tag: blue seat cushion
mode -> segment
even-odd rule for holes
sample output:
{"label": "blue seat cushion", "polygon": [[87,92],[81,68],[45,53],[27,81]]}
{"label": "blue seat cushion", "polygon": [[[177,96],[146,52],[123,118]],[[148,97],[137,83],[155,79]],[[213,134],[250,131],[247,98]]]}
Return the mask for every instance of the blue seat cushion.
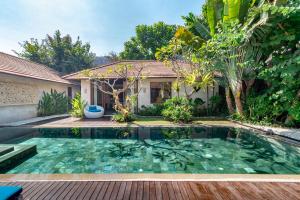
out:
{"label": "blue seat cushion", "polygon": [[97,110],[97,106],[93,105],[90,105],[89,107],[89,111],[92,111]]}
{"label": "blue seat cushion", "polygon": [[18,196],[22,191],[22,187],[18,186],[0,186],[0,200],[6,200],[11,199],[17,197],[18,197]]}
{"label": "blue seat cushion", "polygon": [[97,109],[95,110],[89,110],[89,112],[101,112],[101,109]]}

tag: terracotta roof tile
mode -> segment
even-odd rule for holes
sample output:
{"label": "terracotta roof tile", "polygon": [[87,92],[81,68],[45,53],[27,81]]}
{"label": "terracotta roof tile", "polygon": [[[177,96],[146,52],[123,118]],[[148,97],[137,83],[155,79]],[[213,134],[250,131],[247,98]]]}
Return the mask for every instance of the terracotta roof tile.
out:
{"label": "terracotta roof tile", "polygon": [[0,52],[0,73],[4,73],[14,75],[20,76],[37,79],[68,84],[71,84],[71,82],[60,77],[59,73],[56,71],[44,65],[39,64],[14,56]]}
{"label": "terracotta roof tile", "polygon": [[[142,74],[147,77],[156,77],[161,78],[166,77],[176,77],[176,76],[175,72],[170,68],[172,67],[167,67],[163,62],[157,61],[145,61],[139,60],[141,61],[122,61],[96,67],[91,69],[91,72],[95,74],[106,74],[109,69],[117,67],[117,66],[125,64],[132,65],[136,68],[142,67],[143,65],[143,69]],[[64,76],[62,77],[70,80],[88,79],[87,78],[81,71],[75,73]],[[109,77],[113,78],[115,77],[112,73]],[[187,67],[188,67],[188,64],[182,64]]]}

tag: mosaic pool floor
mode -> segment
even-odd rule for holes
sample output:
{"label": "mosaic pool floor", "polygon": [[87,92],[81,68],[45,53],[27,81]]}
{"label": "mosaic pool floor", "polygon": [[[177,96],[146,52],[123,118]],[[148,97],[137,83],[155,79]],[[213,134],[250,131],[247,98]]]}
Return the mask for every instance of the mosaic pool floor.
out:
{"label": "mosaic pool floor", "polygon": [[96,129],[36,129],[24,138],[20,138],[16,143],[37,145],[37,154],[6,173],[10,174],[23,173],[35,174],[76,173],[186,173],[204,174],[215,173],[250,174],[248,173],[273,174],[300,174],[300,148],[283,143],[269,137],[258,135],[242,129],[214,128],[167,128],[119,129],[98,128]]}

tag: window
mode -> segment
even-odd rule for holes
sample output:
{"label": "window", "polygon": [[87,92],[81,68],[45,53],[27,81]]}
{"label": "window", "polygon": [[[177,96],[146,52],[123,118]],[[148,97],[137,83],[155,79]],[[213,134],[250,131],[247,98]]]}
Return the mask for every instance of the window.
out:
{"label": "window", "polygon": [[155,104],[159,104],[164,102],[166,99],[170,99],[171,97],[171,82],[151,82],[150,85],[150,97],[151,103]]}

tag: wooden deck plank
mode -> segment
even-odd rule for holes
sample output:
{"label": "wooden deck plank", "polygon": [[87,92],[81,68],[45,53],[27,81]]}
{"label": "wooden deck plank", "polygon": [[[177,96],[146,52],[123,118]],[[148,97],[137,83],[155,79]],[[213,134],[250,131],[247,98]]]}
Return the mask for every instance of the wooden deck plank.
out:
{"label": "wooden deck plank", "polygon": [[88,190],[89,192],[89,190],[92,186],[94,182],[87,182],[87,183],[80,193],[79,194],[77,198],[75,199],[81,200],[79,199],[84,199],[87,193]]}
{"label": "wooden deck plank", "polygon": [[156,200],[156,196],[155,183],[156,182],[152,181],[149,183],[149,199],[152,200]]}
{"label": "wooden deck plank", "polygon": [[163,196],[162,198],[162,192],[161,183],[159,182],[155,182],[156,195],[156,199],[158,200],[162,200]]}
{"label": "wooden deck plank", "polygon": [[150,185],[149,181],[145,181],[143,185],[143,200],[149,200],[150,198]]}
{"label": "wooden deck plank", "polygon": [[167,183],[166,182],[162,182],[161,184],[162,194],[162,199],[165,200],[169,200],[170,199],[168,190],[167,185]]}
{"label": "wooden deck plank", "polygon": [[236,189],[243,197],[245,199],[258,199],[258,200],[263,198],[259,193],[255,192],[253,192],[253,190],[249,184],[247,183],[243,183],[245,184],[238,182],[232,184]]}
{"label": "wooden deck plank", "polygon": [[59,188],[60,189],[56,191],[54,195],[53,195],[48,199],[53,200],[59,199],[58,198],[72,183],[72,182],[68,182],[64,184]]}
{"label": "wooden deck plank", "polygon": [[173,182],[176,183],[180,191],[181,195],[184,200],[187,199],[189,199],[189,197],[187,193],[186,194],[186,190],[183,184],[183,182]]}
{"label": "wooden deck plank", "polygon": [[169,197],[169,199],[174,200],[176,200],[176,196],[175,192],[173,188],[172,182],[166,182],[167,189]]}
{"label": "wooden deck plank", "polygon": [[22,198],[25,199],[77,199],[156,199],[175,199],[179,200],[184,199],[205,199],[209,200],[214,199],[225,199],[266,200],[270,199],[287,200],[300,200],[300,183],[262,182],[183,182],[177,181],[173,182],[139,181],[128,181],[124,182],[120,181],[114,182],[107,181],[103,182],[99,181],[45,181],[41,182],[14,182],[10,183],[4,182],[0,182],[0,185],[19,185],[23,187]]}
{"label": "wooden deck plank", "polygon": [[[25,195],[25,196],[35,191],[32,190],[37,190],[38,192],[38,188],[36,187],[36,183],[32,182],[26,182],[22,183],[19,183],[22,185],[23,191],[23,195]],[[15,186],[20,185],[15,183],[12,185]]]}
{"label": "wooden deck plank", "polygon": [[126,183],[128,182],[121,182],[117,196],[117,198],[115,199],[119,200],[123,199],[126,187]]}
{"label": "wooden deck plank", "polygon": [[177,182],[173,181],[175,182],[171,182],[171,184],[173,188],[175,195],[176,200],[184,200],[184,199],[181,194],[181,192],[178,186]]}
{"label": "wooden deck plank", "polygon": [[97,187],[98,183],[99,182],[93,181],[95,182],[92,182],[91,188],[90,186],[84,197],[84,199],[90,199]]}
{"label": "wooden deck plank", "polygon": [[57,192],[58,194],[58,191],[62,188],[60,187],[64,187],[62,186],[67,184],[63,182],[57,182],[50,192],[43,198],[46,200],[52,199],[50,198],[53,197]]}
{"label": "wooden deck plank", "polygon": [[143,182],[138,182],[137,186],[137,190],[136,199],[139,200],[143,200]]}
{"label": "wooden deck plank", "polygon": [[[285,193],[288,197],[289,198],[295,198],[300,194],[296,194],[298,193],[292,189],[292,184],[286,183],[284,184],[280,183],[282,184],[276,183],[272,183],[284,191]],[[299,185],[298,188],[300,191]]]}
{"label": "wooden deck plank", "polygon": [[137,198],[137,187],[138,183],[136,182],[132,182],[132,184],[130,192],[130,198],[128,199],[132,200],[136,200]]}
{"label": "wooden deck plank", "polygon": [[91,200],[97,199],[102,189],[104,189],[105,185],[105,182],[97,182],[96,188],[95,189],[93,193],[90,197]]}
{"label": "wooden deck plank", "polygon": [[57,198],[55,199],[60,200],[61,200],[65,198],[68,194],[69,193],[70,193],[77,184],[76,182],[72,181],[71,181],[69,185],[64,189],[62,193],[61,192]]}
{"label": "wooden deck plank", "polygon": [[132,182],[126,182],[126,190],[125,188],[123,199],[126,200],[130,199],[130,195],[132,184]]}
{"label": "wooden deck plank", "polygon": [[117,181],[119,182],[116,182],[111,193],[110,199],[116,199],[121,185],[121,182]]}
{"label": "wooden deck plank", "polygon": [[[37,189],[37,190],[31,192],[30,195],[28,195],[28,199],[39,199],[39,197],[48,191],[52,191],[50,190],[53,185],[55,185],[55,182],[46,182],[44,183],[40,183],[38,184],[43,184],[43,187],[41,189]],[[23,195],[25,196],[22,196],[27,198],[27,196]]]}
{"label": "wooden deck plank", "polygon": [[79,188],[81,184],[81,182],[76,182],[72,188],[70,188],[67,192],[66,190],[66,194],[63,198],[62,196],[62,199],[71,199],[71,198],[73,195]]}
{"label": "wooden deck plank", "polygon": [[188,199],[195,200],[196,200],[196,197],[193,191],[188,183],[189,182],[182,182],[182,186],[184,190],[185,190],[188,195]]}
{"label": "wooden deck plank", "polygon": [[70,199],[74,200],[77,199],[77,198],[81,193],[89,182],[81,182],[77,188],[76,191],[74,191],[72,196],[70,196]]}
{"label": "wooden deck plank", "polygon": [[116,183],[117,182],[110,182],[108,187],[106,191],[103,199],[105,200],[109,200],[113,190]]}

